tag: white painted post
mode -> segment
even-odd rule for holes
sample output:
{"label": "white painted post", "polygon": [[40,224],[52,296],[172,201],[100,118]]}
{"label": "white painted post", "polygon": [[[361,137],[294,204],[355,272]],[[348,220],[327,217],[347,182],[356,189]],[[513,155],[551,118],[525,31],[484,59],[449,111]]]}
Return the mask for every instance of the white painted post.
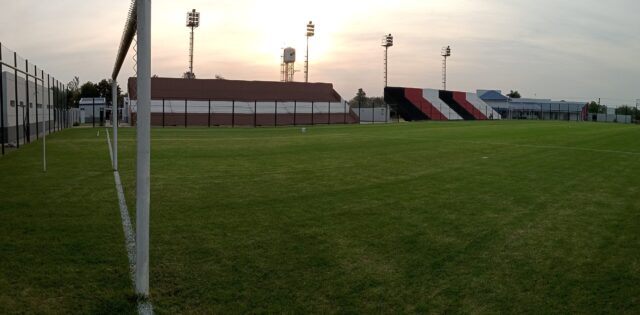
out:
{"label": "white painted post", "polygon": [[138,38],[137,86],[137,156],[136,195],[137,199],[136,220],[136,293],[145,296],[149,296],[149,229],[150,185],[150,124],[151,72],[151,0],[137,0],[137,34]]}
{"label": "white painted post", "polygon": [[118,103],[117,82],[114,80],[112,80],[112,114],[113,136],[114,140],[113,145],[113,170],[116,171],[118,170]]}

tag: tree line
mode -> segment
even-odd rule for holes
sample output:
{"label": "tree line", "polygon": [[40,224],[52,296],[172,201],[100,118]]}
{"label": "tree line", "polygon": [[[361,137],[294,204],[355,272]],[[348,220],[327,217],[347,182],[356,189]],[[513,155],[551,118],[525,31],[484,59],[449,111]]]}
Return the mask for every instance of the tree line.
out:
{"label": "tree line", "polygon": [[348,102],[349,106],[354,107],[370,108],[373,107],[385,107],[384,97],[368,97],[363,89],[359,88],[355,96]]}

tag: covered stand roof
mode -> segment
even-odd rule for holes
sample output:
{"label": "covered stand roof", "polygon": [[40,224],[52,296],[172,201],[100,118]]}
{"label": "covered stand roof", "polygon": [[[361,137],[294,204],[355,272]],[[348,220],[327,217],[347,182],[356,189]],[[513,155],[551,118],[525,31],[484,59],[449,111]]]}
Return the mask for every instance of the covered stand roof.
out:
{"label": "covered stand roof", "polygon": [[[333,89],[333,85],[328,83],[277,82],[267,81],[243,81],[237,80],[203,79],[161,78],[151,78],[151,99],[182,100],[186,99],[193,100],[216,100],[249,102],[254,101],[289,101],[312,102],[340,102],[342,97]],[[129,78],[128,85],[129,94],[131,99],[137,99],[137,78]]]}

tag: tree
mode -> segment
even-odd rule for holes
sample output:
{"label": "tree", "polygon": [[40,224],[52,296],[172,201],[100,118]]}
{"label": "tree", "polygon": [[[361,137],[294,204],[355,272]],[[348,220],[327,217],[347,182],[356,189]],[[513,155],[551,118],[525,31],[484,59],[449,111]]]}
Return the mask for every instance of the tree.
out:
{"label": "tree", "polygon": [[606,106],[602,105],[599,105],[597,102],[593,101],[588,104],[588,112],[591,113],[606,113]]}
{"label": "tree", "polygon": [[370,97],[372,98],[368,98],[368,103],[373,107],[384,107],[385,103],[384,98],[382,97]]}
{"label": "tree", "polygon": [[[86,98],[103,97],[106,99],[107,103],[111,103],[112,97],[112,91],[111,86],[112,80],[103,79],[97,84],[91,82],[87,82],[80,87],[80,98]],[[121,87],[117,85],[117,92],[119,105],[123,103],[123,99]]]}
{"label": "tree", "polygon": [[517,91],[511,90],[509,94],[507,94],[507,96],[514,99],[518,99],[522,97],[521,96],[520,93],[516,90]]}
{"label": "tree", "polygon": [[359,88],[357,92],[355,97],[350,101],[349,100],[349,105],[353,107],[367,107],[368,99],[366,95],[366,94],[362,88]]}
{"label": "tree", "polygon": [[68,91],[69,91],[67,99],[69,104],[74,107],[77,107],[79,103],[80,97],[81,99],[80,82],[79,77],[75,76],[74,79],[67,84]]}
{"label": "tree", "polygon": [[98,90],[97,85],[90,81],[89,81],[85,83],[80,87],[80,94],[81,98],[88,98],[99,97],[100,95]]}
{"label": "tree", "polygon": [[[112,101],[112,80],[102,79],[97,85],[97,89],[99,93],[100,96],[105,98],[107,103],[111,103]],[[118,84],[117,89],[117,94],[119,98],[119,103],[121,99],[121,89]]]}
{"label": "tree", "polygon": [[635,109],[630,106],[626,105],[624,105],[617,108],[616,107],[615,113],[618,115],[634,115]]}

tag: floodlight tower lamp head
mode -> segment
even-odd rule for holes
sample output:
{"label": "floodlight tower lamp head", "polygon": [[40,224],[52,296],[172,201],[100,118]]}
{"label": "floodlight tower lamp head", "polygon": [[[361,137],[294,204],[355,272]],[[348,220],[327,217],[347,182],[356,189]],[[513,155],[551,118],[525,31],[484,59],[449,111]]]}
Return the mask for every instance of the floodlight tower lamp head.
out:
{"label": "floodlight tower lamp head", "polygon": [[193,10],[187,13],[187,21],[186,26],[189,27],[195,28],[199,27],[200,13],[193,9]]}
{"label": "floodlight tower lamp head", "polygon": [[313,37],[315,34],[315,26],[312,21],[308,21],[310,22],[307,25],[307,31],[306,36],[309,37]]}
{"label": "floodlight tower lamp head", "polygon": [[388,47],[392,47],[394,44],[394,40],[392,34],[389,34],[384,36],[382,42],[382,46],[388,48]]}
{"label": "floodlight tower lamp head", "polygon": [[450,57],[451,55],[451,50],[450,46],[446,46],[448,47],[443,47],[442,50],[441,55],[444,57]]}

